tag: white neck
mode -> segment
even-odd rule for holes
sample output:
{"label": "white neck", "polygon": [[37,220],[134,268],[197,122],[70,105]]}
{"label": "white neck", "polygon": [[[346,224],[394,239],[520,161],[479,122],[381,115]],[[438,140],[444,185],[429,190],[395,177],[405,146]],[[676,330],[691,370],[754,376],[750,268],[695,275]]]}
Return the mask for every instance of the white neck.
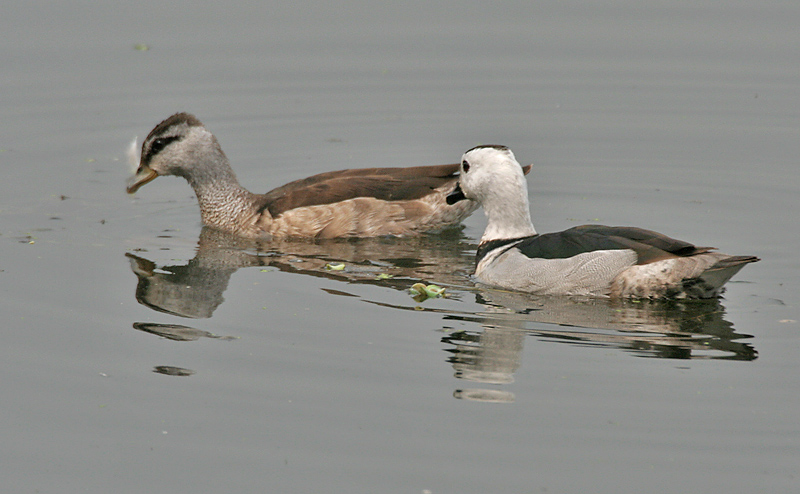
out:
{"label": "white neck", "polygon": [[[480,242],[502,239],[519,238],[537,234],[531,220],[529,204],[526,187],[521,191],[509,191],[502,187],[483,199],[483,205],[484,211],[488,219],[488,223]],[[519,200],[507,200],[508,197],[519,197]]]}
{"label": "white neck", "polygon": [[488,219],[488,224],[480,242],[520,238],[537,234],[531,221],[526,178],[522,168],[510,150],[503,146],[481,146],[467,151],[462,158],[462,174],[458,180],[465,196],[481,204]]}

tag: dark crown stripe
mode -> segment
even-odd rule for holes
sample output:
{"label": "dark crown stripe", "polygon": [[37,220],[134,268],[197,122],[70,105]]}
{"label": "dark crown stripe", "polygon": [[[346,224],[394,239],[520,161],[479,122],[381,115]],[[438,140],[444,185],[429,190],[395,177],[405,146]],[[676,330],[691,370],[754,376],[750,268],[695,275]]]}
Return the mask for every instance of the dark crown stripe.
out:
{"label": "dark crown stripe", "polygon": [[[142,158],[143,163],[147,163],[157,154],[173,141],[182,139],[182,135],[170,135],[170,129],[179,125],[185,125],[189,127],[202,126],[202,123],[193,115],[186,113],[176,113],[161,122],[154,128],[151,131],[143,142],[142,147]],[[150,143],[149,149],[145,149],[148,143]]]}
{"label": "dark crown stripe", "polygon": [[509,149],[507,146],[503,145],[489,144],[491,145],[479,145],[467,150],[465,154],[477,149],[489,148],[498,150],[503,151],[508,151]]}

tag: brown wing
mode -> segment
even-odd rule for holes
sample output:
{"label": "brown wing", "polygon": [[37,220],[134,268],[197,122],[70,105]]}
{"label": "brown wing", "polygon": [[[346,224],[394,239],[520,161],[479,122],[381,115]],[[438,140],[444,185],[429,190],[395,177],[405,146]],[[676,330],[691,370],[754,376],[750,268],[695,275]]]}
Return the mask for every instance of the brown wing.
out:
{"label": "brown wing", "polygon": [[350,169],[323,173],[289,183],[262,195],[263,201],[260,211],[267,209],[274,218],[287,210],[309,206],[334,203],[358,197],[373,197],[380,200],[391,201],[412,200],[421,198],[431,193],[435,189],[455,183],[458,177],[459,164],[448,165],[390,168]]}

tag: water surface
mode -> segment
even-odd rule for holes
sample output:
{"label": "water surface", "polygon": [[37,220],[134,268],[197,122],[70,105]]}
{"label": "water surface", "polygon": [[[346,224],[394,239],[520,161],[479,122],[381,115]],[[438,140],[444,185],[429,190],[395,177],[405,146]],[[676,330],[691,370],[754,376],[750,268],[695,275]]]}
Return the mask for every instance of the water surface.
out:
{"label": "water surface", "polygon": [[[798,331],[797,185],[800,9],[794,2],[546,2],[495,5],[331,3],[252,7],[240,1],[200,8],[185,3],[138,2],[109,6],[44,1],[7,6],[3,18],[0,156],[4,173],[0,203],[0,306],[3,310],[1,472],[8,492],[793,492],[800,474]],[[181,179],[161,178],[130,198],[124,194],[127,144],[175,111],[192,111],[216,134],[243,184],[258,193],[311,174],[346,167],[423,165],[458,161],[463,151],[479,143],[506,143],[523,163],[535,163],[528,178],[534,222],[541,233],[586,223],[642,226],[730,253],[759,255],[763,260],[742,270],[719,301],[646,303],[534,298],[474,286],[469,277],[475,246],[486,222],[479,212],[445,236],[344,242],[249,244],[202,230],[193,193]],[[407,289],[418,281],[446,286],[449,297],[416,302]],[[344,272],[325,270],[330,262],[346,264]]]}

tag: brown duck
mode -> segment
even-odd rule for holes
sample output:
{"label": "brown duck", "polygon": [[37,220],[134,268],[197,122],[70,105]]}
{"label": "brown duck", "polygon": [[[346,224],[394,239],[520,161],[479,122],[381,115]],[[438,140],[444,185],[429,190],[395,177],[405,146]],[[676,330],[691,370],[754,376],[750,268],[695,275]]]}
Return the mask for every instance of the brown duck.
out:
{"label": "brown duck", "polygon": [[289,183],[264,194],[251,193],[240,185],[215,136],[193,114],[176,113],[157,125],[143,142],[138,170],[126,189],[131,194],[160,175],[172,175],[185,178],[195,191],[199,203],[202,221],[205,225],[251,238],[274,237],[336,238],[341,237],[401,236],[436,231],[460,223],[478,207],[474,200],[448,206],[445,199],[458,180],[459,164],[397,168],[351,169],[324,173]]}

